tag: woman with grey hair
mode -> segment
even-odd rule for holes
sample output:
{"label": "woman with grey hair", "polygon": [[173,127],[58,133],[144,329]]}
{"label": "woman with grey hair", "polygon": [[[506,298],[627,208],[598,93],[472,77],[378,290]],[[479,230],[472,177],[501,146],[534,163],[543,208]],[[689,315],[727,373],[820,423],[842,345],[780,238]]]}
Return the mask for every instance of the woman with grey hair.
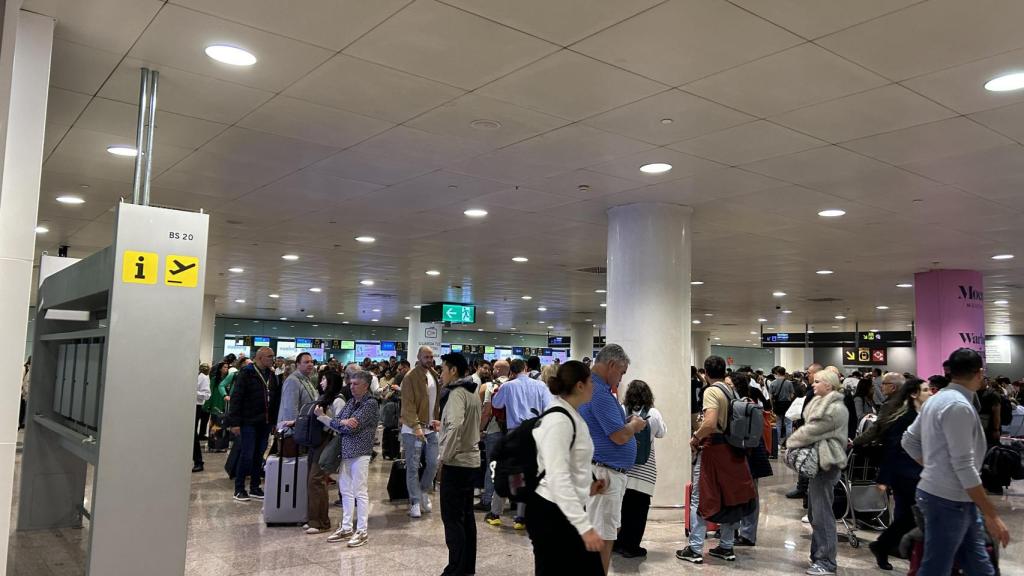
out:
{"label": "woman with grey hair", "polygon": [[837,531],[832,509],[835,485],[838,481],[841,469],[845,467],[849,413],[844,403],[842,388],[837,372],[827,368],[814,374],[813,387],[814,394],[804,413],[804,425],[795,431],[785,443],[790,451],[810,447],[817,454],[818,472],[810,479],[808,487],[808,516],[813,530],[810,554],[811,566],[805,573],[814,576],[835,575],[837,568]]}

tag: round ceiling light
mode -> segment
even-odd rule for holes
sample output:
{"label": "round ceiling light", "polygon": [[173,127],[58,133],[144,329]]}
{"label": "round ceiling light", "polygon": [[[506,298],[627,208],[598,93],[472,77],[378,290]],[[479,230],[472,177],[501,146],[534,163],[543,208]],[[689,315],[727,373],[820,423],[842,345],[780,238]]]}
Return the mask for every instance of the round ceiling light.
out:
{"label": "round ceiling light", "polygon": [[993,304],[998,305],[1007,305],[1009,301],[1005,300],[997,300],[993,302]]}
{"label": "round ceiling light", "polygon": [[345,315],[345,312],[337,312],[336,315]]}
{"label": "round ceiling light", "polygon": [[532,300],[532,296],[526,295],[522,296],[521,298],[524,300]]}
{"label": "round ceiling light", "polygon": [[314,293],[318,293],[322,292],[322,289],[318,287],[313,287],[309,288],[309,291]]}
{"label": "round ceiling light", "polygon": [[308,318],[313,318],[316,316],[312,314],[309,314],[305,316]]}
{"label": "round ceiling light", "polygon": [[1015,255],[1009,254],[999,254],[992,256],[993,261],[994,260],[1006,260],[1013,259]]}
{"label": "round ceiling light", "polygon": [[487,313],[485,314],[489,315],[493,315],[495,314],[494,311],[489,310],[485,312]]}
{"label": "round ceiling light", "polygon": [[538,311],[543,312],[547,311],[547,308],[542,306],[537,308]]}
{"label": "round ceiling light", "polygon": [[358,236],[354,238],[357,242],[364,243],[373,243],[377,240],[374,237],[370,236]]}
{"label": "round ceiling light", "polygon": [[767,321],[767,319],[765,318],[759,318],[756,320],[760,323],[768,322]]}
{"label": "round ceiling light", "polygon": [[244,299],[235,299],[234,302],[236,303],[243,304],[247,301]]}
{"label": "round ceiling light", "polygon": [[371,319],[371,322],[379,322],[379,319],[375,318]]}
{"label": "round ceiling light", "polygon": [[780,291],[776,291],[772,293],[773,298],[774,297],[783,297],[787,295],[785,292]]}
{"label": "round ceiling light", "polygon": [[605,303],[600,303],[599,307],[606,308],[607,306],[607,304]]}
{"label": "round ceiling light", "polygon": [[287,317],[279,317],[279,320],[283,321],[287,321]]}
{"label": "round ceiling light", "polygon": [[667,163],[651,163],[640,166],[640,171],[646,174],[661,174],[669,171],[672,169],[672,165]]}
{"label": "round ceiling light", "polygon": [[381,311],[381,309],[377,308],[371,309],[371,311],[375,313],[380,313]]}
{"label": "round ceiling light", "polygon": [[984,89],[995,92],[1001,92],[1018,90],[1024,88],[1024,72],[1018,72],[1000,76],[992,79],[984,84]]}
{"label": "round ceiling light", "polygon": [[782,313],[785,314],[791,314],[794,312],[791,310],[782,310]]}
{"label": "round ceiling light", "polygon": [[699,286],[704,284],[704,282],[702,281],[692,281],[689,283],[693,286]]}
{"label": "round ceiling light", "polygon": [[468,209],[464,211],[464,215],[474,218],[482,218],[488,215],[488,211],[481,209]]}
{"label": "round ceiling light", "polygon": [[44,226],[36,226],[35,228],[35,232],[39,234],[44,234],[50,231],[49,230],[48,228]]}
{"label": "round ceiling light", "polygon": [[299,260],[299,256],[294,254],[285,254],[281,256],[281,258],[288,261],[295,261]]}
{"label": "round ceiling light", "polygon": [[846,316],[842,315],[838,315],[834,316],[834,319],[841,320],[847,319],[846,318]]}
{"label": "round ceiling light", "polygon": [[909,283],[902,283],[895,285],[899,288],[909,288],[913,287],[913,284]]}
{"label": "round ceiling light", "polygon": [[826,210],[819,211],[818,215],[822,217],[830,217],[828,218],[844,216],[847,213],[843,210],[839,209],[824,209]]}
{"label": "round ceiling light", "polygon": [[427,270],[425,273],[429,276],[438,276],[442,273],[441,272],[437,270]]}
{"label": "round ceiling light", "polygon": [[77,196],[63,195],[56,198],[57,201],[64,204],[77,205],[84,204],[85,200]]}
{"label": "round ceiling light", "polygon": [[113,155],[123,157],[136,157],[138,153],[137,152],[136,148],[128,146],[114,145],[106,147],[107,152]]}
{"label": "round ceiling light", "polygon": [[273,293],[274,294],[269,294],[268,297],[273,299],[277,299],[280,297],[279,294]]}
{"label": "round ceiling light", "polygon": [[244,272],[244,268],[238,267],[233,267],[228,269],[229,272],[236,273],[242,273]]}
{"label": "round ceiling light", "polygon": [[817,273],[815,274],[822,275],[830,275],[834,273],[832,270],[819,270],[815,272]]}
{"label": "round ceiling light", "polygon": [[215,44],[206,47],[205,52],[209,57],[219,62],[235,66],[249,66],[253,65],[257,62],[257,58],[251,53],[241,48],[233,46],[221,44]]}
{"label": "round ceiling light", "polygon": [[602,294],[606,293],[608,291],[604,289],[597,289],[596,288],[595,293]]}
{"label": "round ceiling light", "polygon": [[517,256],[512,258],[512,261],[519,263],[525,263],[529,261],[530,260],[526,257],[521,256]]}
{"label": "round ceiling light", "polygon": [[470,122],[470,127],[480,130],[495,130],[501,128],[502,124],[498,121],[490,119],[477,119]]}
{"label": "round ceiling light", "polygon": [[376,283],[372,280],[368,279],[360,280],[360,284],[364,286],[372,286]]}
{"label": "round ceiling light", "polygon": [[698,325],[701,324],[701,321],[696,319],[694,320],[692,320],[692,324]]}
{"label": "round ceiling light", "polygon": [[876,309],[879,310],[888,310],[889,308],[888,306],[884,305],[883,305],[876,306]]}

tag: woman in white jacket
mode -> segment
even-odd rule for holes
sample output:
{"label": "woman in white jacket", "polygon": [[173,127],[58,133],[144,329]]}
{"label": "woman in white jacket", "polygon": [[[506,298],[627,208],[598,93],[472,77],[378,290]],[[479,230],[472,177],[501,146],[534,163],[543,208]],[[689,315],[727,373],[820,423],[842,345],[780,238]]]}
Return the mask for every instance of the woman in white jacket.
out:
{"label": "woman in white jacket", "polygon": [[555,575],[604,576],[604,570],[599,552],[605,543],[592,526],[585,508],[590,496],[603,490],[603,482],[594,480],[591,468],[593,446],[588,427],[577,411],[579,406],[590,401],[593,391],[589,368],[579,361],[570,361],[561,365],[555,375],[546,383],[554,397],[541,420],[533,430],[538,454],[538,472],[544,474],[526,507],[527,530],[533,545],[536,576]]}
{"label": "woman in white jacket", "polygon": [[832,509],[835,483],[839,480],[840,470],[846,466],[846,449],[848,442],[849,412],[845,406],[841,383],[836,372],[826,369],[815,373],[813,385],[814,397],[809,401],[804,416],[805,424],[791,435],[786,443],[788,450],[814,446],[818,452],[819,471],[808,483],[808,516],[813,530],[810,555],[811,565],[805,574],[817,576],[835,575],[837,567],[837,531]]}

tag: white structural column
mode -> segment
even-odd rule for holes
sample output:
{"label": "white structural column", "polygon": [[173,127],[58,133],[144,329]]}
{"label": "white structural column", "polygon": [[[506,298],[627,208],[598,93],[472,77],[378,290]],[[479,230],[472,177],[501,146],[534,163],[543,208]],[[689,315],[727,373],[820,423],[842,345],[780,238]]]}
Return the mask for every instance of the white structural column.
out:
{"label": "white structural column", "polygon": [[691,354],[690,331],[691,220],[692,208],[655,202],[614,207],[608,210],[607,342],[621,344],[633,362],[619,391],[622,396],[629,380],[642,379],[652,387],[656,406],[665,418],[669,431],[665,438],[656,440],[658,479],[653,505],[678,505],[683,503],[684,488],[690,477],[690,388],[688,360]]}
{"label": "white structural column", "polygon": [[776,358],[777,364],[786,368],[789,372],[802,371],[812,362],[812,356],[806,348],[776,348]]}
{"label": "white structural column", "polygon": [[704,360],[711,355],[711,333],[707,331],[692,331],[692,358],[690,365],[697,367],[699,369],[703,367]]}
{"label": "white structural column", "polygon": [[209,363],[212,367],[213,361],[214,337],[216,314],[216,295],[205,295],[203,304],[202,323],[200,334],[200,339],[199,362]]}
{"label": "white structural column", "polygon": [[49,76],[54,24],[53,19],[18,10],[21,2],[8,0],[4,9],[2,38],[0,42],[0,114],[5,120],[0,139],[3,144],[2,186],[0,190],[0,281],[0,316],[5,322],[0,335],[0,536],[0,566],[6,566],[10,525],[19,400],[27,330],[39,195]]}
{"label": "white structural column", "polygon": [[571,323],[570,344],[570,358],[574,360],[581,360],[586,357],[590,357],[593,353],[593,345],[594,331],[593,324],[585,322]]}

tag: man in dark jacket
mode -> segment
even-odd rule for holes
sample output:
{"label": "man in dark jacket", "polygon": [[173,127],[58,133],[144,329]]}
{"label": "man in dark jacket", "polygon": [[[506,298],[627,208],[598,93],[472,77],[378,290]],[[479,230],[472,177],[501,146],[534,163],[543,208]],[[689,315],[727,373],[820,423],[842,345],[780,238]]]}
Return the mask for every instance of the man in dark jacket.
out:
{"label": "man in dark jacket", "polygon": [[[233,386],[227,420],[231,431],[239,443],[239,455],[235,478],[234,500],[242,502],[248,501],[252,498],[263,499],[264,494],[260,487],[263,456],[266,450],[272,421],[269,397],[271,389],[280,388],[273,370],[274,352],[269,348],[261,348],[256,354],[251,365],[247,366],[241,370]],[[245,477],[250,476],[250,492],[245,491]]]}

